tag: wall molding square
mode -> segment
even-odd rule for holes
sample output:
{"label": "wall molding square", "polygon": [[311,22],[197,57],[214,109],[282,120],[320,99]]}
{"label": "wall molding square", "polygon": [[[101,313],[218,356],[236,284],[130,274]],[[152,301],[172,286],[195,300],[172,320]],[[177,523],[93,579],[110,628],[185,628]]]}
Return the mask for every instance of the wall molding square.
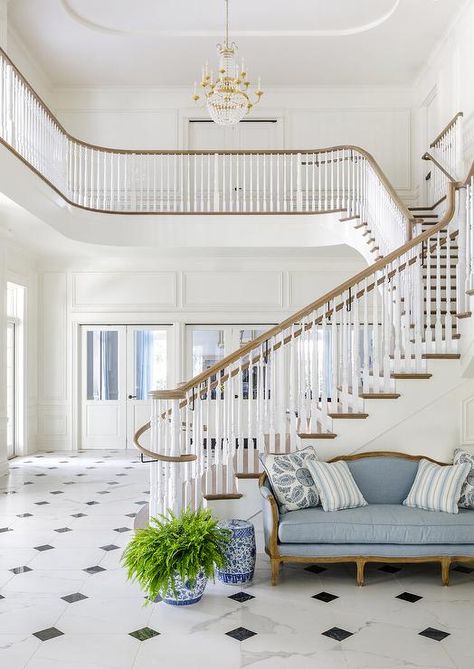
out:
{"label": "wall molding square", "polygon": [[258,309],[268,310],[274,308],[280,309],[284,307],[283,300],[283,271],[271,271],[257,270],[255,271],[195,271],[183,272],[182,281],[182,306],[186,309],[222,310],[223,306],[227,310],[241,310],[252,311]]}
{"label": "wall molding square", "polygon": [[75,311],[105,312],[128,311],[158,311],[164,309],[177,309],[177,275],[176,271],[138,272],[99,272],[73,272],[72,277],[72,287],[71,308]]}

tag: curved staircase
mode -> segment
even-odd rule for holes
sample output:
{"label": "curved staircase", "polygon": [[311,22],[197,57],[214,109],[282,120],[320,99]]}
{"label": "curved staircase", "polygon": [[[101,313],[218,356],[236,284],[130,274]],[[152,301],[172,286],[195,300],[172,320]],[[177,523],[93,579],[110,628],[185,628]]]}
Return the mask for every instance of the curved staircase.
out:
{"label": "curved staircase", "polygon": [[340,217],[343,224],[352,226],[377,254],[377,259],[365,270],[174,391],[153,392],[153,417],[141,432],[151,429],[151,447],[145,450],[137,437],[136,446],[155,462],[151,466],[152,494],[150,514],[208,501],[240,498],[239,481],[260,477],[259,452],[287,452],[315,442],[322,457],[330,457],[336,446],[338,454],[359,451],[408,413],[418,411],[459,383],[448,370],[461,363],[459,322],[471,315],[468,305],[474,247],[473,166],[462,183],[451,177],[446,181],[446,197],[434,209],[411,209],[414,237],[379,256],[381,221],[374,225],[361,215]]}

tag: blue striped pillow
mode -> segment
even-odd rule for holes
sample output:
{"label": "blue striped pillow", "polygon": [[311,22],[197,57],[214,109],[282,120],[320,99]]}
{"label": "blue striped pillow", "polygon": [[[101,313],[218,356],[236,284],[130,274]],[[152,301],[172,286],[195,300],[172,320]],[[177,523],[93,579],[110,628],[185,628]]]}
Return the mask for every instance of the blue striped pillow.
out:
{"label": "blue striped pillow", "polygon": [[471,467],[469,463],[450,465],[439,465],[422,458],[419,463],[415,480],[409,493],[403,504],[410,507],[419,508],[432,511],[439,511],[456,514],[458,513],[458,504],[461,493],[462,487],[470,471]]}
{"label": "blue striped pillow", "polygon": [[334,463],[326,463],[307,458],[306,464],[312,476],[318,490],[322,506],[325,511],[335,511],[357,507],[366,506],[367,503],[357,485],[345,461],[338,461]]}

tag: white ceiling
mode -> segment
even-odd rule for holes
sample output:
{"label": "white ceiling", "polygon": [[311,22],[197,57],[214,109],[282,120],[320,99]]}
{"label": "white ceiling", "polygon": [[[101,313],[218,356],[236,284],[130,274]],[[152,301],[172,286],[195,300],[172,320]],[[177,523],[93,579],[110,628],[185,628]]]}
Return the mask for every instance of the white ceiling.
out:
{"label": "white ceiling", "polygon": [[[230,0],[231,36],[237,41],[252,77],[261,75],[265,85],[406,85],[412,83],[439,39],[466,0]],[[58,86],[149,86],[190,85],[199,75],[202,62],[209,60],[211,67],[216,58],[215,44],[222,36],[224,0],[9,0],[9,22],[48,76],[52,84]]]}

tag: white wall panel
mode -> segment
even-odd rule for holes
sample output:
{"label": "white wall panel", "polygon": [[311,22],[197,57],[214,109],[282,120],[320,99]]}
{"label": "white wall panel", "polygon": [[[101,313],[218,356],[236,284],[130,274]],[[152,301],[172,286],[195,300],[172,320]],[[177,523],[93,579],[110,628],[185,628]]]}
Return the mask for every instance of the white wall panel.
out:
{"label": "white wall panel", "polygon": [[299,309],[310,303],[335,288],[344,281],[362,268],[362,262],[359,268],[335,270],[314,271],[306,270],[289,272],[289,304],[292,309]]}
{"label": "white wall panel", "polygon": [[172,149],[177,147],[177,110],[136,110],[133,114],[133,132],[130,131],[131,115],[129,110],[119,110],[115,109],[101,110],[96,109],[87,111],[83,110],[66,111],[61,113],[62,122],[70,133],[83,140],[114,148],[133,149]]}
{"label": "white wall panel", "polygon": [[217,308],[222,309],[235,308],[252,310],[256,308],[263,309],[281,308],[283,304],[283,277],[281,272],[271,271],[224,272],[220,271],[211,272],[185,272],[183,278],[183,308]]}
{"label": "white wall panel", "polygon": [[177,278],[175,272],[85,272],[83,273],[74,273],[72,277],[72,306],[73,310],[104,311],[116,311],[121,310],[130,311],[157,310],[176,307],[177,292],[176,285]]}
{"label": "white wall panel", "polygon": [[40,362],[40,390],[39,395],[40,401],[64,401],[67,396],[67,273],[57,272],[45,272],[42,277],[42,290],[41,301],[39,358]]}
{"label": "white wall panel", "polygon": [[365,109],[339,108],[337,109],[309,109],[293,111],[289,120],[290,126],[291,148],[314,148],[346,144],[357,145],[369,151],[380,164],[395,188],[402,190],[409,189],[411,185],[410,109],[389,108],[385,109]]}

